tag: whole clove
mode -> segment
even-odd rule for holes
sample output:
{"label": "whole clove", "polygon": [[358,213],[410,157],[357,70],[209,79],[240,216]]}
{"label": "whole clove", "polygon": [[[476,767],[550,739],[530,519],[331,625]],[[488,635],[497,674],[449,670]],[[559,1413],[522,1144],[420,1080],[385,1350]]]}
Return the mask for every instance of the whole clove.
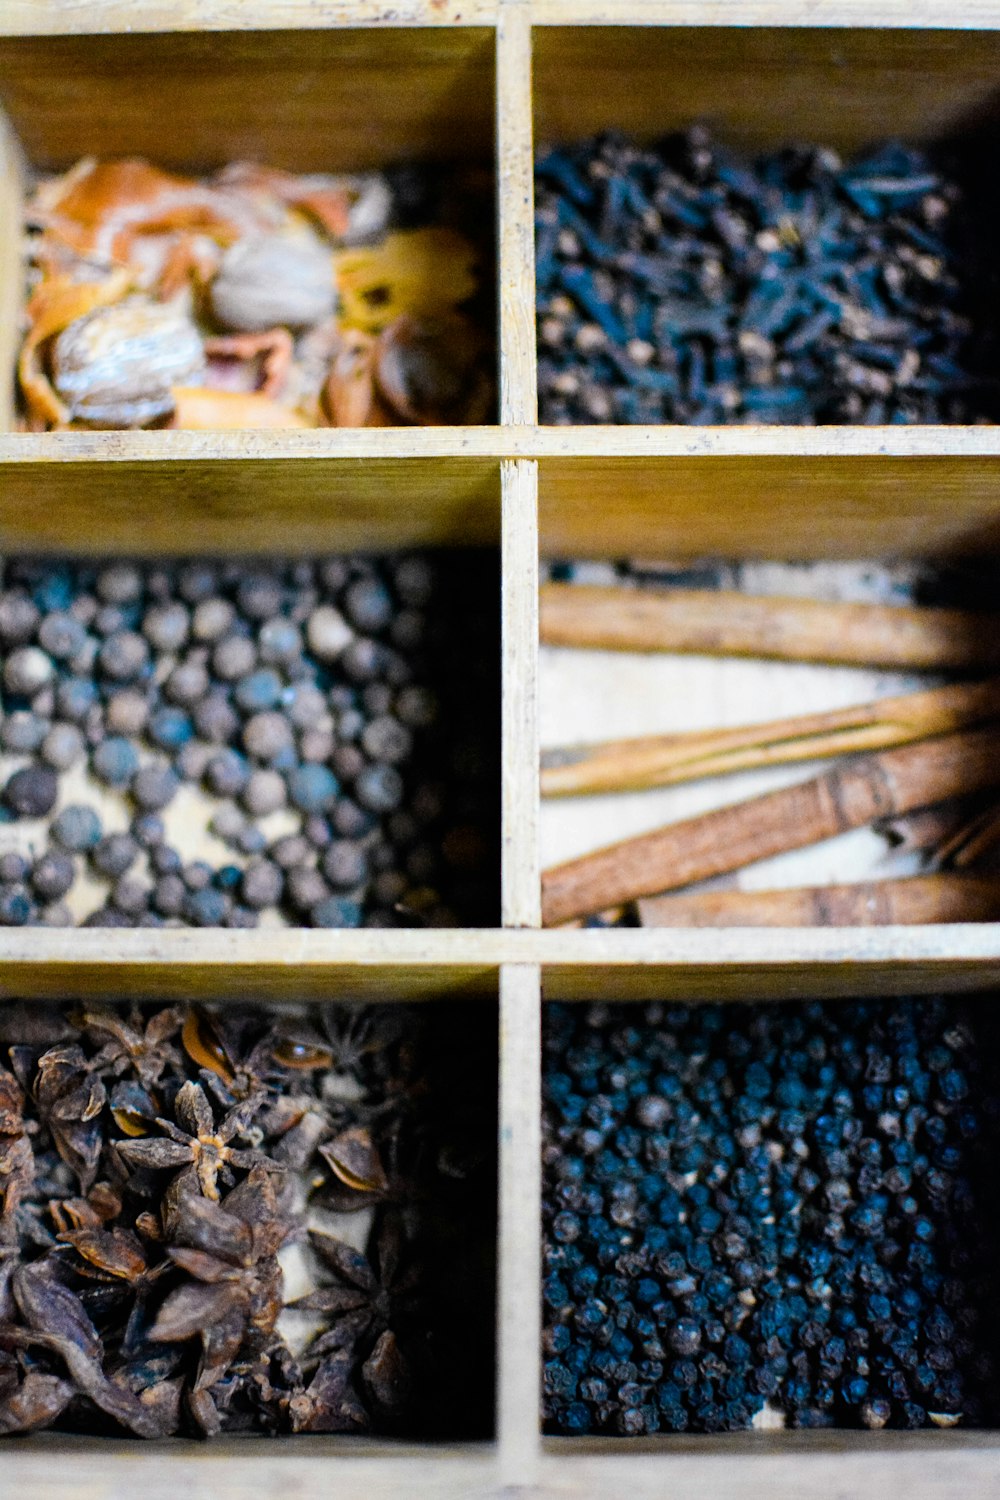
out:
{"label": "whole clove", "polygon": [[753,160],[743,160],[699,126],[646,147],[612,132],[574,146],[544,150],[536,161],[536,238],[540,416],[544,423],[790,424],[995,421],[997,409],[994,350],[972,325],[970,260],[956,226],[962,215],[960,190],[947,169],[916,148],[889,143],[846,165],[830,148],[799,146]]}

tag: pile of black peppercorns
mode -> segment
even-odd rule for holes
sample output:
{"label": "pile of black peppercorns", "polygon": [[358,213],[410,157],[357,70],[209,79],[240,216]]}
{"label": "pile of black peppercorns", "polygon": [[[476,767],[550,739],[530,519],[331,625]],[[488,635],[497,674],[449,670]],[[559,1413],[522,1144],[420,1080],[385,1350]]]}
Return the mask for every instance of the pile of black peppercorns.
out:
{"label": "pile of black peppercorns", "polygon": [[627,1434],[745,1429],[768,1405],[772,1419],[794,1426],[995,1426],[1000,1411],[996,1157],[1000,1109],[1000,1035],[988,1001],[925,1000],[741,1005],[547,1006],[544,1036],[544,1420],[550,1432]]}
{"label": "pile of black peppercorns", "polygon": [[[86,564],[17,558],[4,567],[0,595],[0,666],[4,696],[0,740],[6,766],[0,798],[0,925],[66,925],[82,915],[68,899],[82,872],[107,895],[82,917],[89,926],[256,926],[265,913],[295,925],[327,927],[475,924],[495,921],[497,900],[497,612],[496,560],[476,553],[457,561],[410,554],[381,559],[354,556],[285,563]],[[170,837],[171,805],[185,782],[207,795],[205,821],[231,855],[219,864],[184,856],[183,839]],[[123,826],[104,828],[100,809],[118,798]],[[26,839],[22,820],[44,820]]]}
{"label": "pile of black peppercorns", "polygon": [[540,414],[544,423],[901,423],[994,421],[997,416],[995,321],[996,268],[971,263],[976,251],[966,228],[958,183],[919,151],[892,143],[846,166],[832,150],[801,146],[749,162],[726,150],[700,126],[646,148],[614,133],[542,153],[537,163],[537,276]]}

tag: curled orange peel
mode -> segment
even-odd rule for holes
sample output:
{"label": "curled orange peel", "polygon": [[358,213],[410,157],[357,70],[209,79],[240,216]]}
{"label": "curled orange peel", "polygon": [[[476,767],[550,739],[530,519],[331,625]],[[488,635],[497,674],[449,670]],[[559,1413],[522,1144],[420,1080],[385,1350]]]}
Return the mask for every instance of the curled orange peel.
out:
{"label": "curled orange peel", "polygon": [[30,326],[21,349],[18,364],[18,377],[31,417],[61,426],[69,424],[71,412],[57,394],[41,363],[40,351],[43,344],[74,322],[98,308],[108,306],[120,300],[131,287],[131,273],[123,269],[114,272],[102,282],[75,282],[64,276],[44,280],[34,291],[26,310]]}
{"label": "curled orange peel", "polygon": [[376,335],[403,314],[430,316],[456,308],[471,297],[478,287],[474,269],[478,257],[475,248],[456,231],[441,226],[391,233],[378,245],[339,250],[334,256],[336,283],[341,302],[341,326]]}

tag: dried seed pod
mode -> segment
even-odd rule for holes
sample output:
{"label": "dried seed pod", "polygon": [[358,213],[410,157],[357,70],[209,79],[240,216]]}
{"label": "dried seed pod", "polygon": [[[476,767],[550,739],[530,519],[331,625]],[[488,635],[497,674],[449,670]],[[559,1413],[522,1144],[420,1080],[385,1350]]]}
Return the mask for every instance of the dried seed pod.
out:
{"label": "dried seed pod", "polygon": [[367,1128],[358,1126],[346,1129],[320,1147],[320,1152],[338,1179],[346,1186],[361,1192],[374,1193],[385,1191],[388,1186],[388,1179],[378,1151]]}
{"label": "dried seed pod", "polygon": [[480,367],[481,341],[471,322],[459,315],[444,315],[424,320],[402,315],[379,336],[376,357],[376,381],[379,392],[395,414],[407,422],[423,425],[454,423],[480,423],[486,419],[491,398],[491,382]]}
{"label": "dried seed pod", "polygon": [[204,352],[201,338],[192,320],[176,308],[160,305],[142,296],[133,296],[111,306],[95,310],[64,329],[55,340],[52,353],[53,383],[74,418],[97,426],[140,427],[171,413],[174,405],[171,387],[196,379],[204,369]]}
{"label": "dried seed pod", "polygon": [[238,241],[226,250],[210,291],[212,312],[223,328],[249,333],[265,332],[279,325],[297,329],[320,321],[333,313],[335,292],[332,254],[313,237],[276,234]]}

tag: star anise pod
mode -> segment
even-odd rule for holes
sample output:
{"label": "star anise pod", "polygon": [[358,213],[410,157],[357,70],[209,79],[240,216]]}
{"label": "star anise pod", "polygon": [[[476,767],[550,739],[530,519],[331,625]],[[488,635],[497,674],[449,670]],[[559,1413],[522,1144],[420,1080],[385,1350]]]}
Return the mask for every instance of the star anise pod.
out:
{"label": "star anise pod", "polygon": [[370,1419],[353,1385],[354,1356],[352,1351],[341,1349],[333,1352],[321,1361],[308,1387],[295,1393],[289,1402],[289,1416],[294,1432],[364,1432],[370,1427]]}
{"label": "star anise pod", "polygon": [[0,1067],[0,1241],[16,1237],[14,1218],[18,1205],[30,1190],[35,1177],[34,1158],[30,1142],[26,1137],[23,1115],[24,1095],[15,1077]]}
{"label": "star anise pod", "polygon": [[276,1062],[270,1034],[259,1040],[247,1040],[247,1021],[245,1017],[214,1015],[194,1005],[189,1010],[183,1023],[182,1040],[185,1052],[199,1067],[205,1084],[225,1108],[272,1090],[284,1071]]}
{"label": "star anise pod", "polygon": [[93,1072],[81,1048],[75,1045],[52,1048],[39,1058],[33,1092],[40,1116],[48,1128],[59,1154],[76,1175],[84,1194],[95,1181],[102,1146],[102,1135],[99,1117],[106,1101],[106,1091],[100,1077]]}
{"label": "star anise pod", "polygon": [[5,1435],[40,1430],[50,1425],[59,1417],[76,1393],[72,1384],[64,1379],[30,1370],[23,1372],[23,1378],[19,1379],[20,1369],[16,1362],[11,1360],[13,1379],[4,1383],[3,1393],[0,1397],[0,1434]]}
{"label": "star anise pod", "polygon": [[118,1152],[130,1165],[154,1169],[191,1168],[200,1190],[206,1198],[219,1201],[218,1182],[231,1186],[234,1180],[232,1167],[246,1170],[273,1165],[267,1156],[258,1150],[237,1148],[229,1144],[233,1138],[245,1133],[249,1120],[262,1102],[261,1096],[256,1096],[231,1109],[217,1126],[212,1108],[201,1085],[189,1081],[178,1091],[174,1103],[176,1123],[161,1117],[155,1122],[163,1134],[158,1137],[124,1140],[117,1143]]}
{"label": "star anise pod", "polygon": [[109,1311],[124,1303],[128,1309],[122,1341],[122,1348],[131,1355],[139,1346],[144,1332],[146,1305],[160,1278],[170,1266],[166,1259],[151,1263],[147,1249],[136,1234],[124,1228],[85,1227],[59,1233],[59,1240],[71,1246],[78,1256],[72,1267],[76,1275],[91,1283],[93,1287],[80,1291],[81,1299],[94,1314],[106,1317]]}
{"label": "star anise pod", "polygon": [[15,1266],[10,1280],[19,1320],[0,1322],[0,1347],[11,1349],[44,1349],[57,1357],[65,1367],[75,1392],[86,1397],[125,1428],[143,1437],[163,1437],[173,1429],[165,1419],[165,1407],[154,1398],[144,1403],[124,1384],[109,1377],[104,1368],[104,1346],[78,1297],[50,1273],[44,1261]]}
{"label": "star anise pod", "polygon": [[149,1337],[158,1342],[180,1342],[200,1336],[203,1353],[193,1391],[206,1391],[219,1380],[241,1349],[261,1350],[272,1335],[282,1306],[281,1291],[282,1274],[275,1255],[287,1233],[287,1225],[279,1218],[272,1174],[258,1167],[220,1203],[189,1195],[179,1218],[175,1242],[167,1248],[170,1259],[193,1278],[170,1295],[163,1304]]}
{"label": "star anise pod", "polygon": [[128,1020],[113,1010],[103,1008],[85,1009],[72,1016],[74,1023],[92,1039],[104,1043],[91,1064],[95,1069],[118,1076],[132,1069],[146,1088],[151,1088],[157,1083],[168,1066],[175,1072],[182,1068],[180,1053],[169,1041],[181,1027],[182,1013],[177,1007],[168,1007],[158,1011],[145,1023],[138,1007],[133,1007]]}
{"label": "star anise pod", "polygon": [[415,1290],[420,1279],[417,1265],[406,1259],[402,1225],[397,1213],[390,1211],[383,1214],[372,1241],[370,1256],[366,1256],[333,1236],[312,1230],[309,1239],[333,1279],[290,1305],[298,1310],[322,1313],[329,1319],[329,1328],[311,1345],[311,1355],[360,1344],[371,1346],[396,1320],[408,1318],[416,1305]]}

